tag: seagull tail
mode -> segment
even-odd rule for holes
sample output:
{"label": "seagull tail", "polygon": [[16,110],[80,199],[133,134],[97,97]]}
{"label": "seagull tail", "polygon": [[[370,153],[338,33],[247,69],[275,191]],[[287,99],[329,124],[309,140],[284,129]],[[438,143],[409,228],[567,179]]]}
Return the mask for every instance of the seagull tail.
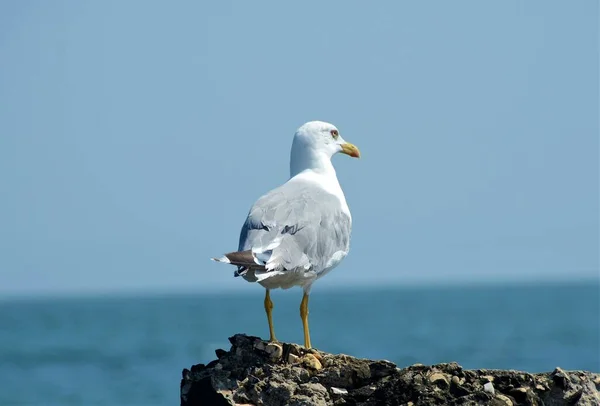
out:
{"label": "seagull tail", "polygon": [[210,258],[214,261],[240,266],[259,266],[255,260],[251,250],[243,251],[230,252],[219,258]]}
{"label": "seagull tail", "polygon": [[234,275],[237,276],[242,276],[251,268],[257,270],[265,270],[265,266],[257,264],[256,260],[251,250],[243,251],[230,252],[219,258],[210,258],[214,261],[233,265],[238,267],[238,269]]}

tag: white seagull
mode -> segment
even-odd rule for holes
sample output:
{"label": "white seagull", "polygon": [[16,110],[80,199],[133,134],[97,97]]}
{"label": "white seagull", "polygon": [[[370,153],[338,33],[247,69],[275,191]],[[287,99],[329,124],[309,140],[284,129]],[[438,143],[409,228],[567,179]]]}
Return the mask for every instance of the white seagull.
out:
{"label": "white seagull", "polygon": [[335,126],[329,123],[318,121],[304,123],[294,134],[290,159],[290,177],[288,181],[259,198],[250,209],[240,233],[238,250],[212,260],[237,266],[234,275],[243,277],[246,281],[257,282],[266,289],[264,304],[269,326],[270,341],[276,341],[272,318],[273,303],[270,298],[270,290],[278,288],[288,289],[294,286],[301,286],[304,292],[300,307],[300,313],[303,325],[305,348],[311,348],[308,320],[308,300],[312,284],[337,266],[348,255],[352,222],[351,214],[331,160],[332,156],[339,152],[357,158],[361,155],[356,146],[344,140]]}

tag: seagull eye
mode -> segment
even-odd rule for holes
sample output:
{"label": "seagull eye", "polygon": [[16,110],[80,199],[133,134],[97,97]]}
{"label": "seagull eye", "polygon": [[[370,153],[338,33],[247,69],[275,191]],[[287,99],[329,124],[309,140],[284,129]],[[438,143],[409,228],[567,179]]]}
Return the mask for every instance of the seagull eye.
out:
{"label": "seagull eye", "polygon": [[339,134],[337,130],[331,130],[330,132],[333,138],[336,139],[339,137]]}

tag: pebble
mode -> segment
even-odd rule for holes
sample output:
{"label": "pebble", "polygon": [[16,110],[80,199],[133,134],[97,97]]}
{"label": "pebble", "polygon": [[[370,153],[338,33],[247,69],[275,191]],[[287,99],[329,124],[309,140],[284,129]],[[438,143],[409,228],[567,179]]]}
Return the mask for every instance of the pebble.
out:
{"label": "pebble", "polygon": [[487,382],[483,387],[485,392],[489,393],[492,395],[494,395],[495,394],[495,390],[492,383],[491,382]]}
{"label": "pebble", "polygon": [[347,390],[343,388],[331,387],[332,394],[337,395],[344,395],[348,394],[348,392]]}
{"label": "pebble", "polygon": [[513,403],[511,399],[504,395],[500,394],[499,394],[495,396],[497,399],[503,401],[506,405],[507,406],[513,406]]}
{"label": "pebble", "polygon": [[454,384],[458,386],[459,385],[463,385],[465,383],[466,379],[464,377],[460,378],[457,376],[453,376],[451,380]]}
{"label": "pebble", "polygon": [[323,361],[323,357],[322,356],[317,350],[313,349],[309,349],[308,352],[309,353],[315,356],[319,361]]}
{"label": "pebble", "polygon": [[530,394],[530,390],[528,388],[524,387],[518,387],[520,388],[515,388],[511,390],[510,390],[509,394],[519,403],[527,401],[527,399],[529,399]]}
{"label": "pebble", "polygon": [[295,363],[299,362],[299,358],[298,356],[291,353],[289,354],[288,355],[287,362],[291,364],[295,364]]}
{"label": "pebble", "polygon": [[438,372],[433,372],[428,378],[431,383],[442,387],[447,387],[449,386],[449,382],[447,377],[442,373]]}
{"label": "pebble", "polygon": [[309,353],[302,357],[302,364],[308,368],[315,370],[320,370],[322,369],[322,365],[320,361],[312,354]]}
{"label": "pebble", "polygon": [[271,359],[276,360],[282,357],[283,352],[283,348],[280,344],[271,342],[272,343],[268,343],[265,347],[265,351],[269,355]]}

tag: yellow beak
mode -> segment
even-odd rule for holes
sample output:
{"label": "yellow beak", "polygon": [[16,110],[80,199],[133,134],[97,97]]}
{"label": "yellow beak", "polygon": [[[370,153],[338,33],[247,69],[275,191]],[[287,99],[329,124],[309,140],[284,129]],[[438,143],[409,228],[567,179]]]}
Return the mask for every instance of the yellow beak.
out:
{"label": "yellow beak", "polygon": [[360,152],[358,148],[354,145],[350,143],[345,143],[341,145],[342,149],[342,153],[346,154],[352,157],[359,158],[360,156]]}

